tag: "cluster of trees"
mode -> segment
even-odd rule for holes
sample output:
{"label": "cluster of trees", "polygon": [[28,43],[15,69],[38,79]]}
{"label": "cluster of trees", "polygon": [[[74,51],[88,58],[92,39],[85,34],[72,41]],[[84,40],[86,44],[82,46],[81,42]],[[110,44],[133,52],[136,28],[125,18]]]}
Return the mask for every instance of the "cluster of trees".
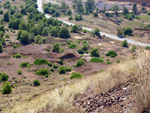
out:
{"label": "cluster of trees", "polygon": [[124,36],[132,36],[133,31],[132,28],[126,27],[128,28],[125,28],[121,29],[123,28],[118,28],[117,31],[117,36],[121,37],[120,38]]}
{"label": "cluster of trees", "polygon": [[61,2],[63,3],[59,6],[58,4],[54,4],[48,3],[49,4],[44,4],[44,12],[50,14],[54,17],[60,17],[61,15],[62,14],[68,16],[66,15],[71,15],[72,13],[72,11],[70,10],[68,5],[64,2]]}
{"label": "cluster of trees", "polygon": [[83,0],[73,0],[74,5],[73,6],[74,11],[78,13],[79,14],[90,14],[94,12],[95,8],[96,8],[94,4],[96,2],[93,0],[87,0],[87,2],[85,2],[85,7],[83,6],[82,1]]}

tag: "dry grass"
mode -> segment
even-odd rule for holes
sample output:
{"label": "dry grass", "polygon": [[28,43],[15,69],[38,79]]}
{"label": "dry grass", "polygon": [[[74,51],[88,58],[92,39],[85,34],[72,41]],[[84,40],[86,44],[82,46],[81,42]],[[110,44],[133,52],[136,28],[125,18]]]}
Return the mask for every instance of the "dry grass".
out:
{"label": "dry grass", "polygon": [[[24,112],[31,113],[35,113],[41,109],[47,106],[50,106],[52,112],[63,112],[63,110],[69,110],[68,112],[74,109],[75,110],[73,106],[72,107],[72,103],[76,96],[77,96],[85,91],[90,88],[95,88],[95,91],[101,92],[105,92],[112,88],[116,87],[117,86],[122,83],[127,82],[128,78],[129,75],[134,71],[134,67],[135,61],[129,61],[131,62],[126,62],[122,64],[113,65],[108,71],[104,71],[104,72],[93,75],[88,77],[84,79],[78,80],[75,84],[62,87],[54,90],[55,91],[48,92],[42,95],[38,96],[30,101],[19,103],[11,110],[11,113],[21,113],[19,112],[26,113]],[[80,112],[78,111],[73,111],[76,112]]]}

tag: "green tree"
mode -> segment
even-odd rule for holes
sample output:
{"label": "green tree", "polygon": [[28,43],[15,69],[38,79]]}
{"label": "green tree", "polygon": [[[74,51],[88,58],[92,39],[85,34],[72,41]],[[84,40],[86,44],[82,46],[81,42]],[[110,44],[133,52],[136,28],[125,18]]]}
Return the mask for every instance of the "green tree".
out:
{"label": "green tree", "polygon": [[4,20],[5,22],[9,22],[9,12],[6,12],[4,15]]}
{"label": "green tree", "polygon": [[93,31],[93,35],[95,35],[99,37],[100,37],[100,30],[97,28]]}
{"label": "green tree", "polygon": [[39,86],[40,84],[41,83],[37,80],[34,80],[33,84],[35,85],[33,86]]}
{"label": "green tree", "polygon": [[132,10],[134,13],[135,14],[137,14],[137,4],[135,3],[134,2]]}
{"label": "green tree", "polygon": [[20,37],[21,37],[20,40],[20,42],[24,45],[25,45],[29,44],[30,40],[29,42],[29,35],[28,31],[23,30]]}
{"label": "green tree", "polygon": [[93,48],[91,51],[90,55],[93,56],[98,57],[99,56],[99,52],[98,48]]}
{"label": "green tree", "polygon": [[95,11],[95,7],[94,2],[95,4],[94,0],[87,0],[87,2],[85,2],[85,5],[86,13],[93,13],[94,9]]}
{"label": "green tree", "polygon": [[128,28],[124,28],[124,35],[131,36],[132,36],[133,31],[132,28],[126,27]]}
{"label": "green tree", "polygon": [[50,35],[54,37],[58,37],[59,35],[59,29],[55,28],[57,27],[52,27],[50,31]]}
{"label": "green tree", "polygon": [[66,72],[66,68],[64,66],[60,66],[59,70],[59,74],[65,74]]}
{"label": "green tree", "polygon": [[1,43],[0,46],[0,53],[3,53],[3,48]]}
{"label": "green tree", "polygon": [[71,32],[76,33],[80,32],[82,29],[81,25],[73,25],[71,29]]}
{"label": "green tree", "polygon": [[62,27],[60,30],[60,38],[70,38],[70,34],[68,28],[66,27]]}
{"label": "green tree", "polygon": [[80,59],[79,59],[76,65],[76,67],[82,66],[85,62],[82,58]]}
{"label": "green tree", "polygon": [[60,50],[59,45],[58,43],[55,43],[53,47],[53,51],[59,53]]}
{"label": "green tree", "polygon": [[128,12],[129,14],[129,11],[125,6],[123,9],[123,13],[124,17]]}
{"label": "green tree", "polygon": [[5,83],[2,88],[2,92],[1,90],[2,94],[10,94],[12,91],[11,83],[9,82],[5,82]]}
{"label": "green tree", "polygon": [[124,47],[127,47],[128,49],[128,44],[127,40],[124,40],[122,43],[123,48]]}

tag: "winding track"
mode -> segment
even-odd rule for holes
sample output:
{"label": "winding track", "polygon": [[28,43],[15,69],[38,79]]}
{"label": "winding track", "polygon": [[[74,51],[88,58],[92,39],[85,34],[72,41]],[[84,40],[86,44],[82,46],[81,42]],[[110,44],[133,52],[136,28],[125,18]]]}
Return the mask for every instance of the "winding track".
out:
{"label": "winding track", "polygon": [[[120,38],[117,36],[110,34],[102,32],[100,32],[101,35],[105,35],[107,37],[115,40],[122,41],[127,40],[128,43],[141,46],[150,46],[150,44],[143,43],[136,41],[126,38]],[[37,0],[38,10],[43,13],[42,2],[42,0]],[[67,24],[70,25],[74,25],[74,24],[63,20],[57,19],[61,21],[62,21],[62,22]],[[83,29],[85,29],[89,31],[93,31],[92,30],[91,28],[83,27]],[[47,18],[49,18],[52,17],[47,14],[45,14],[46,19]]]}

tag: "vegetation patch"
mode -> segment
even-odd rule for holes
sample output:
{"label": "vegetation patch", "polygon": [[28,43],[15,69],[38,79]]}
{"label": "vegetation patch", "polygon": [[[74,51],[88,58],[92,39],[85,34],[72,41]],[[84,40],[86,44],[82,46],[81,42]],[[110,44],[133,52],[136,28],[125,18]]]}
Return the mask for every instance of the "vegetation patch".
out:
{"label": "vegetation patch", "polygon": [[50,63],[46,60],[44,59],[36,59],[33,63],[36,65],[41,65]]}
{"label": "vegetation patch", "polygon": [[90,62],[98,62],[96,63],[104,62],[104,60],[100,58],[95,57],[91,59]]}
{"label": "vegetation patch", "polygon": [[36,72],[37,75],[46,76],[46,77],[50,74],[48,70],[44,68],[40,69],[37,71]]}
{"label": "vegetation patch", "polygon": [[70,78],[70,79],[74,79],[78,78],[79,79],[83,77],[85,77],[80,73],[73,73]]}
{"label": "vegetation patch", "polygon": [[106,53],[106,56],[115,57],[117,56],[117,53],[114,51],[110,51]]}
{"label": "vegetation patch", "polygon": [[31,67],[30,63],[28,62],[22,62],[20,65],[21,68],[30,67]]}

